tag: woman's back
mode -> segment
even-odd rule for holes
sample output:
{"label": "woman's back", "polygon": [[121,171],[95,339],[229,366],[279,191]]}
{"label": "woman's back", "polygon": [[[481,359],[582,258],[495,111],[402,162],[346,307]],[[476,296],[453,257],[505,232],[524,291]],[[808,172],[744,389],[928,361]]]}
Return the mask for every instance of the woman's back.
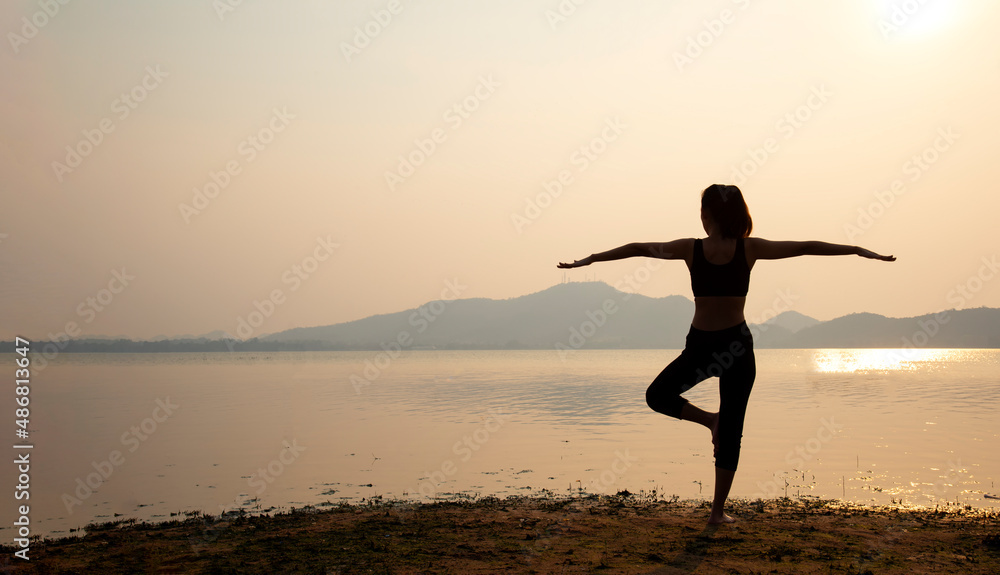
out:
{"label": "woman's back", "polygon": [[752,265],[746,254],[745,238],[736,239],[709,236],[703,240],[693,240],[690,256],[686,259],[690,272],[695,304],[695,313],[691,323],[695,328],[707,331],[716,331],[737,325],[745,321],[744,310],[749,281],[750,272]]}

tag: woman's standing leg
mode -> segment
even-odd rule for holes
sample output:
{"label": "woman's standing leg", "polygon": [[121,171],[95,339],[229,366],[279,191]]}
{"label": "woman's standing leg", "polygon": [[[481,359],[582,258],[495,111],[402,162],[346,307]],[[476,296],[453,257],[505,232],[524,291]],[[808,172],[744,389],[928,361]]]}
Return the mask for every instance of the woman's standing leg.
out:
{"label": "woman's standing leg", "polygon": [[709,519],[709,523],[726,523],[734,520],[723,512],[738,464],[746,409],[755,378],[756,370],[752,339],[748,333],[739,339],[739,345],[730,347],[733,364],[728,367],[720,378],[720,406],[718,424],[718,448],[716,460],[716,481],[712,511]]}
{"label": "woman's standing leg", "polygon": [[708,523],[715,524],[731,523],[735,521],[733,518],[725,513],[724,509],[727,498],[732,485],[735,474],[735,470],[729,470],[716,466],[716,477],[713,504]]}

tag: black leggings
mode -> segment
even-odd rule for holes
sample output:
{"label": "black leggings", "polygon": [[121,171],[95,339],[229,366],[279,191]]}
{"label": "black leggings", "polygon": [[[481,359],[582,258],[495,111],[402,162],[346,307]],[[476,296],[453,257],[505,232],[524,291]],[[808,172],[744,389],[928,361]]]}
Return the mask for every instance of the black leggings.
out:
{"label": "black leggings", "polygon": [[709,377],[719,377],[720,403],[717,435],[718,443],[716,466],[725,469],[735,471],[738,463],[746,408],[756,374],[752,337],[747,324],[743,322],[735,326],[717,331],[702,331],[692,326],[686,338],[685,350],[663,370],[650,385],[646,392],[646,402],[652,410],[680,419],[681,408],[689,401],[679,395]]}

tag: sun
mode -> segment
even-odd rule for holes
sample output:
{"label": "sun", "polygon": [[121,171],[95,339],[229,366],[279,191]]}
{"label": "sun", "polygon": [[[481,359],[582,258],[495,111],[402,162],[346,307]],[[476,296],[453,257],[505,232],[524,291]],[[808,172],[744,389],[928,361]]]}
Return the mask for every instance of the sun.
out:
{"label": "sun", "polygon": [[952,26],[957,19],[960,1],[952,0],[877,0],[880,19],[878,25],[880,31],[886,39],[923,38],[940,33]]}

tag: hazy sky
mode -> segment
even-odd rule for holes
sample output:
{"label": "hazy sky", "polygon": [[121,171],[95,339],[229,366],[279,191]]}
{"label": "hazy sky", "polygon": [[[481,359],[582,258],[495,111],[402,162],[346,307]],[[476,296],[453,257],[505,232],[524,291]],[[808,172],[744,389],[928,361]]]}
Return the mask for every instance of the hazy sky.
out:
{"label": "hazy sky", "polygon": [[[752,322],[785,293],[796,310],[823,320],[863,310],[901,318],[956,307],[1000,306],[1000,281],[984,261],[998,262],[1000,91],[1000,3],[988,0],[699,1],[605,0],[275,1],[3,2],[0,101],[0,336],[50,337],[74,321],[83,333],[143,337],[235,329],[260,303],[269,314],[251,335],[404,310],[440,297],[450,281],[459,297],[507,298],[540,291],[566,278],[618,282],[648,262],[635,259],[564,272],[555,265],[627,243],[702,236],[697,195],[712,182],[737,183],[745,192],[759,237],[855,243],[899,258],[891,264],[849,257],[759,262],[754,271],[746,314]],[[642,295],[692,295],[684,262],[659,265],[637,288]]]}

